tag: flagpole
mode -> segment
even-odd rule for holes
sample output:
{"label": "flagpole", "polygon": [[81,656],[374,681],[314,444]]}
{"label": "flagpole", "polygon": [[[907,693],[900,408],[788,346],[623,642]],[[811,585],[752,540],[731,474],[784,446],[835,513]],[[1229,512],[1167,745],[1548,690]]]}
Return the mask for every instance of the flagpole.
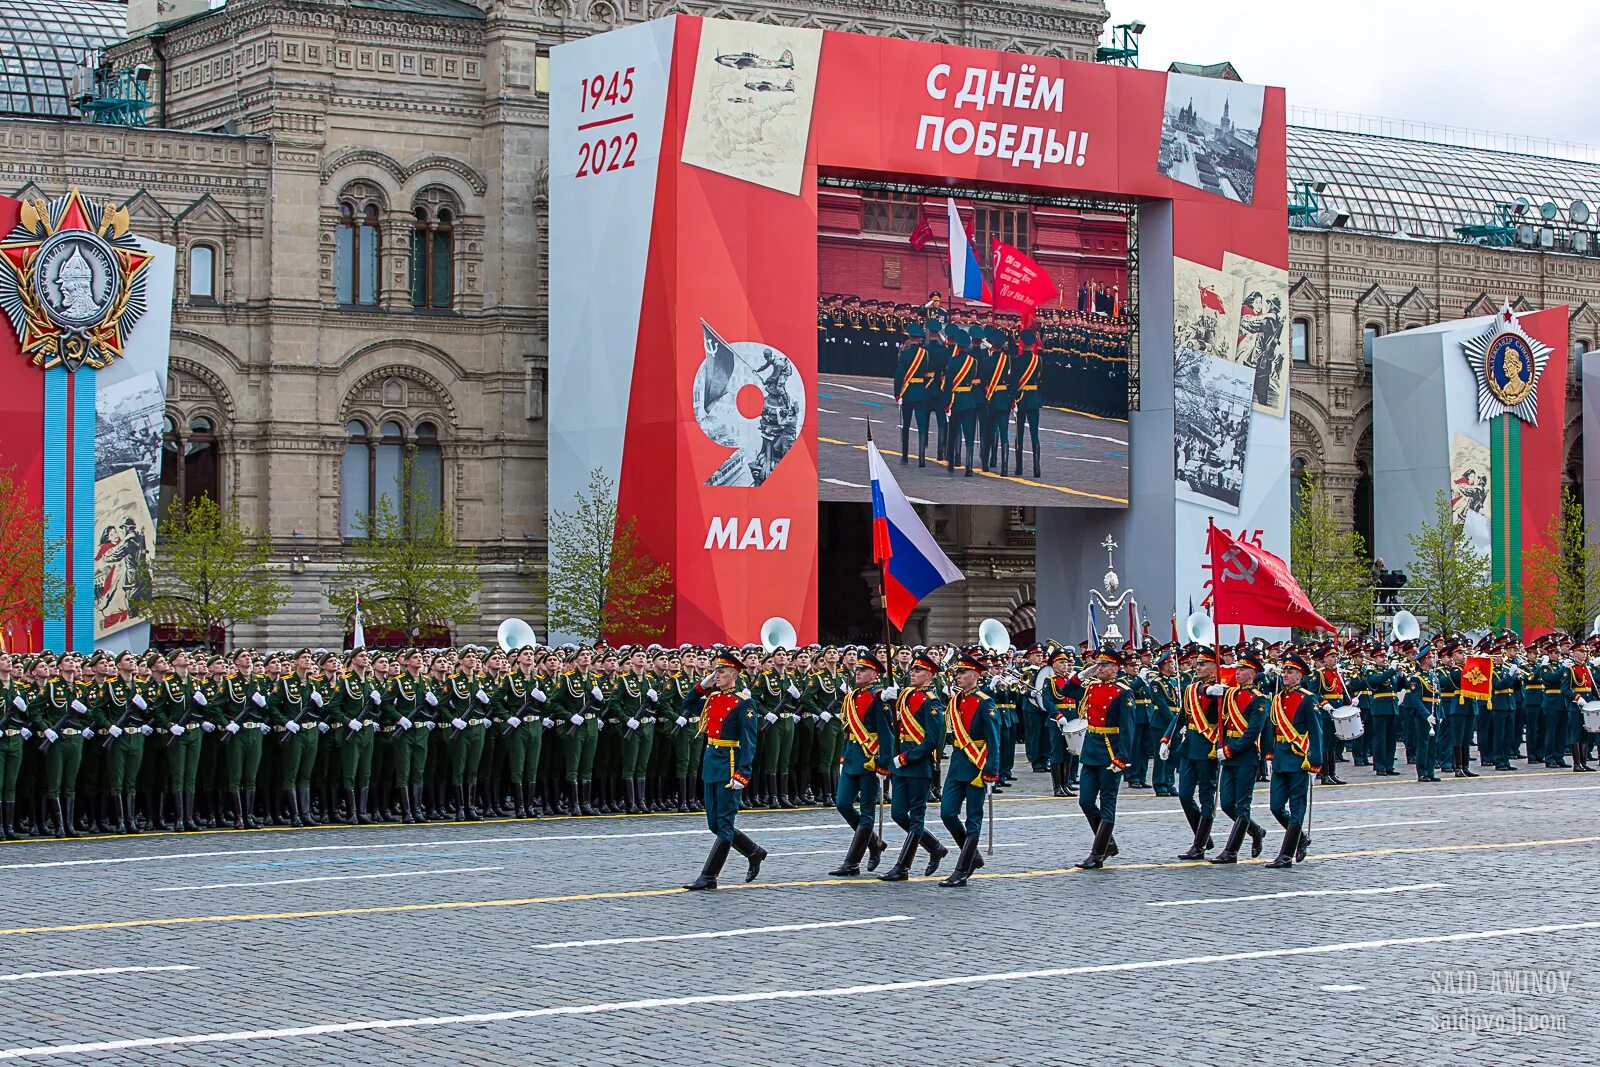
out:
{"label": "flagpole", "polygon": [[[885,668],[889,675],[890,684],[894,685],[894,657],[891,632],[891,626],[887,603],[887,560],[880,560],[880,600],[883,613],[883,628],[886,660]],[[884,816],[884,795],[891,783],[892,773],[884,776],[883,788],[878,789],[877,816],[877,837],[882,840]],[[872,425],[869,417],[866,427],[868,444],[873,444]],[[897,737],[898,724],[891,718],[892,723]],[[892,770],[892,756],[889,765]]]}

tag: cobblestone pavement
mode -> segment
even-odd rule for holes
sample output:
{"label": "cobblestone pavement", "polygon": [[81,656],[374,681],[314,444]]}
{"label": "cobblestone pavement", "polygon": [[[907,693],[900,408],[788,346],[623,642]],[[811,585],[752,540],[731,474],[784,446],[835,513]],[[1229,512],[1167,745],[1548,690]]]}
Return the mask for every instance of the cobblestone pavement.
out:
{"label": "cobblestone pavement", "polygon": [[[1228,867],[1176,862],[1188,834],[1175,801],[1125,790],[1117,835],[1123,854],[1100,873],[1073,870],[1090,838],[1075,802],[1037,795],[1046,776],[1031,774],[997,802],[993,857],[967,890],[827,878],[848,837],[832,810],[745,813],[740,824],[773,853],[758,882],[746,886],[735,854],[718,893],[686,894],[676,888],[699,870],[709,839],[700,817],[677,815],[193,834],[0,844],[0,1059],[109,1063],[348,1064],[710,1064],[993,1063],[1214,1065],[1248,1063],[1420,1064],[1589,1062],[1600,1025],[1600,829],[1594,820],[1600,776],[1529,770],[1429,785],[1364,777],[1316,793],[1312,858],[1289,872],[1262,869],[1278,843],[1275,826],[1261,861]],[[1257,789],[1256,818],[1269,823],[1264,786]]]}

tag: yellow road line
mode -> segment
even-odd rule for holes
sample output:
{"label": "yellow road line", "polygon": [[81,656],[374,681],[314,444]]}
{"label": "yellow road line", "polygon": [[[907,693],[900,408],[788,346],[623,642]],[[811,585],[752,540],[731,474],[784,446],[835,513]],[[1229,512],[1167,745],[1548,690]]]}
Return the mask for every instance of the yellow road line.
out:
{"label": "yellow road line", "polygon": [[[975,473],[981,476],[1030,487],[1051,490],[1068,495],[1124,505],[1128,503],[1127,498],[1104,495],[1065,487],[1013,476],[1006,476],[975,468]],[[865,451],[866,444],[856,444],[819,435],[817,441]],[[880,448],[880,453],[886,456],[900,456],[905,454],[886,448]]]}
{"label": "yellow road line", "polygon": [[[79,932],[136,928],[440,911],[654,897],[687,894],[682,887],[659,888],[475,901],[458,901],[281,912],[118,920],[61,925],[0,929],[0,936]],[[1307,863],[1386,856],[1569,846],[1600,843],[1600,835],[1527,841],[1495,842],[1356,850],[1308,856]],[[725,889],[770,890],[792,888],[866,886],[877,884],[877,878],[799,880],[765,883],[730,883]],[[1013,872],[976,873],[973,880],[1013,880],[1088,874],[1074,866]],[[1210,866],[1205,860],[1114,864],[1107,870],[1120,871],[1155,870]],[[917,876],[908,882],[938,881],[937,876]],[[1241,860],[1240,865],[1263,864],[1267,859]]]}
{"label": "yellow road line", "polygon": [[1099,421],[1107,421],[1126,424],[1130,421],[1126,418],[1100,415],[1057,405],[1044,405],[1045,409],[1071,414]]}

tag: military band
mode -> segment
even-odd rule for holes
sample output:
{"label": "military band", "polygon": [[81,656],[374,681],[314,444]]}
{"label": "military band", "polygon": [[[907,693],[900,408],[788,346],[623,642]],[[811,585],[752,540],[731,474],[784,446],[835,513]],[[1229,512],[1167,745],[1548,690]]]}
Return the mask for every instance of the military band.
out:
{"label": "military band", "polygon": [[[1438,783],[1440,766],[1463,778],[1526,764],[1588,772],[1600,724],[1600,692],[1589,656],[1599,642],[1552,634],[1526,644],[1506,632],[1472,643],[1453,638],[1425,642],[1097,648],[1039,645],[1003,655],[976,648],[535,648],[202,653],[0,655],[0,830],[5,838],[286,826],[702,811],[715,842],[694,889],[714,888],[730,850],[742,853],[752,880],[768,854],[736,825],[741,811],[831,803],[852,833],[833,878],[875,872],[890,848],[896,859],[879,878],[893,882],[937,873],[950,848],[927,820],[930,802],[958,855],[942,886],[965,887],[985,862],[980,842],[994,797],[1008,786],[1019,750],[1030,771],[1049,774],[1054,797],[1075,798],[1088,824],[1089,853],[1077,866],[1097,870],[1120,853],[1115,831],[1120,792],[1142,786],[1177,798],[1189,830],[1180,861],[1227,864],[1263,854],[1267,832],[1254,817],[1255,788],[1265,770],[1272,816],[1284,832],[1269,868],[1290,868],[1309,853],[1314,785],[1339,786],[1338,762],[1366,761],[1375,777],[1398,776],[1402,757],[1420,783]],[[1219,807],[1229,827],[1219,852],[1213,831]],[[885,807],[899,842],[879,835]]]}

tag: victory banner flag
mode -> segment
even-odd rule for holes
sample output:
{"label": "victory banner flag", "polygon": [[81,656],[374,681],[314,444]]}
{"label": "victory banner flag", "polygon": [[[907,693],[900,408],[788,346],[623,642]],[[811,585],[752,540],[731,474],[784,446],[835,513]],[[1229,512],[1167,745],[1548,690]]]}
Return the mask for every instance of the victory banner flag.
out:
{"label": "victory banner flag", "polygon": [[1218,625],[1231,621],[1243,625],[1279,626],[1332,632],[1336,629],[1317,613],[1282,559],[1261,547],[1235,538],[1213,523],[1208,529],[1207,549],[1211,559],[1214,621]]}
{"label": "victory banner flag", "polygon": [[994,240],[993,297],[992,304],[996,310],[1011,310],[1019,313],[1023,328],[1031,325],[1037,307],[1059,300],[1060,289],[1040,265],[1016,247]]}

